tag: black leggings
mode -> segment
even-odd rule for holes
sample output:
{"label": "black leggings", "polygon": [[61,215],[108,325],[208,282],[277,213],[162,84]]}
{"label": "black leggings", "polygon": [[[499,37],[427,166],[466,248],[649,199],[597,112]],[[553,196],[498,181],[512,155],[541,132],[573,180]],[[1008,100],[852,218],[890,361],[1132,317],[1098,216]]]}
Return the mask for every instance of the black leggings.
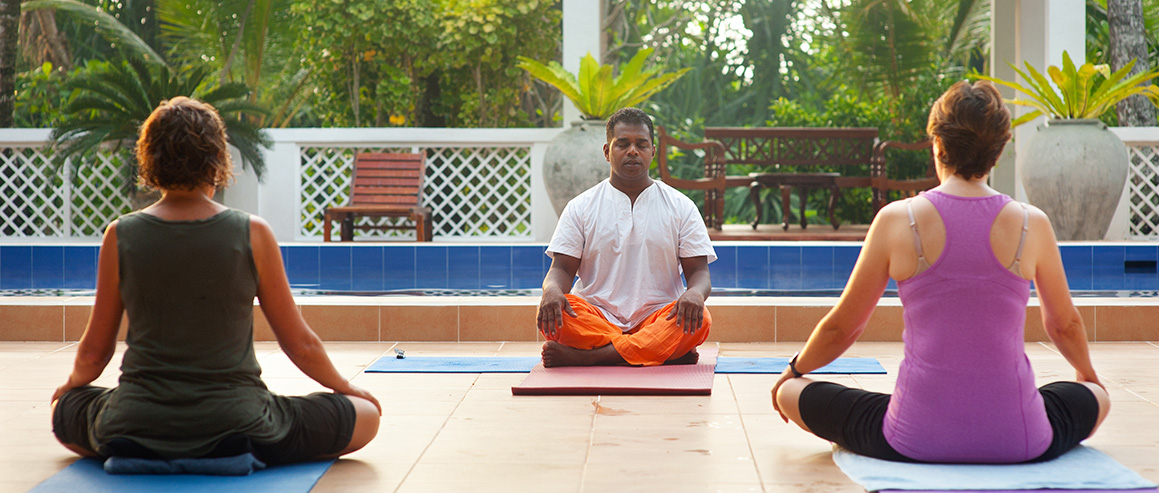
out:
{"label": "black leggings", "polygon": [[[920,462],[903,455],[890,446],[883,435],[884,417],[891,395],[850,388],[830,382],[812,382],[801,391],[798,406],[802,420],[814,434],[861,455],[892,461]],[[1052,443],[1043,454],[1026,462],[1036,462],[1054,459],[1068,451],[1090,435],[1097,423],[1099,408],[1097,399],[1086,385],[1074,382],[1054,382],[1039,388],[1053,433]]]}

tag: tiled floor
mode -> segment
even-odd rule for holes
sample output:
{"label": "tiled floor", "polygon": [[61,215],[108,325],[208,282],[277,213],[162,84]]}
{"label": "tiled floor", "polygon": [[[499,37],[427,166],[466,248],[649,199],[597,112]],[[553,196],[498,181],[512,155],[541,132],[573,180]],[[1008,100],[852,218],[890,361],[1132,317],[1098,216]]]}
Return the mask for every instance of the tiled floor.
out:
{"label": "tiled floor", "polygon": [[[374,392],[385,408],[380,435],[365,448],[336,463],[316,486],[315,491],[568,491],[683,491],[860,492],[832,463],[829,444],[779,420],[768,398],[773,375],[717,375],[711,397],[512,396],[509,388],[523,378],[518,374],[363,374],[360,370],[395,346],[389,343],[330,343],[326,345],[337,366],[357,384]],[[51,437],[48,400],[52,392],[67,376],[75,352],[73,343],[0,343],[0,491],[25,491],[75,460]],[[1093,343],[1093,358],[1113,396],[1114,406],[1108,420],[1088,444],[1106,452],[1150,480],[1159,480],[1159,343]],[[257,349],[267,383],[277,392],[289,394],[321,390],[282,355],[274,343],[259,343]],[[405,343],[399,344],[409,355],[537,355],[538,343]],[[901,343],[858,343],[846,356],[878,357],[890,374],[882,376],[838,376],[833,380],[873,390],[890,390],[901,356]],[[1026,349],[1041,382],[1074,377],[1062,357],[1048,344],[1030,343]],[[800,343],[720,343],[720,355],[788,356],[801,347]],[[120,353],[97,384],[115,384]]]}

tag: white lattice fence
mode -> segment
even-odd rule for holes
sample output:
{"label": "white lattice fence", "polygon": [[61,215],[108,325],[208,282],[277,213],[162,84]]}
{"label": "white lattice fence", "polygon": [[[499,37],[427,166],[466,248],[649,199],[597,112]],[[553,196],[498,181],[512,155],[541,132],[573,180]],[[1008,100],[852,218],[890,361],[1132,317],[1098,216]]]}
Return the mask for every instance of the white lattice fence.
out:
{"label": "white lattice fence", "polygon": [[1131,162],[1128,178],[1129,216],[1128,233],[1131,238],[1140,239],[1151,239],[1159,237],[1159,171],[1159,145],[1135,145],[1128,147]]}
{"label": "white lattice fence", "polygon": [[0,148],[0,237],[92,237],[100,235],[105,225],[130,210],[129,202],[120,186],[119,157],[103,153],[98,155],[97,163],[77,168],[52,164],[50,153],[42,147],[12,146]]}
{"label": "white lattice fence", "polygon": [[[347,204],[354,157],[357,152],[417,152],[427,154],[427,163],[422,202],[432,210],[433,234],[437,236],[527,238],[531,233],[531,187],[529,149],[525,147],[391,147],[369,148],[343,147],[302,147],[300,151],[300,197],[299,234],[306,237],[320,237],[323,230],[322,217],[325,207]],[[414,238],[412,230],[355,230],[358,238]],[[359,224],[375,224],[400,223],[403,219],[387,218],[359,218]]]}

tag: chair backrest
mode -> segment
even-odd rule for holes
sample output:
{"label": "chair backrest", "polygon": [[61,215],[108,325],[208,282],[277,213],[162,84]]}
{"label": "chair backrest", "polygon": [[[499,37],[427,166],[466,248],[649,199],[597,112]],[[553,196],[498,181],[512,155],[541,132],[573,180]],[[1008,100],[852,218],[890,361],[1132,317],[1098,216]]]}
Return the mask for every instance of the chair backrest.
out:
{"label": "chair backrest", "polygon": [[878,135],[878,129],[874,127],[823,128],[801,127],[705,127],[705,139],[719,141],[726,149],[725,164],[751,164],[761,166],[860,166],[869,164]]}
{"label": "chair backrest", "polygon": [[[872,163],[873,206],[875,213],[892,200],[891,191],[900,198],[916,196],[919,192],[939,186],[940,181],[936,175],[936,171],[932,153],[932,140],[926,140],[921,142],[911,143],[892,141],[882,141],[875,145]],[[923,151],[928,156],[927,167],[924,176],[912,178],[891,178],[890,161],[887,157],[887,151],[891,149],[906,151]]]}
{"label": "chair backrest", "polygon": [[423,154],[407,153],[361,153],[355,157],[350,205],[420,205],[425,167],[425,158]]}

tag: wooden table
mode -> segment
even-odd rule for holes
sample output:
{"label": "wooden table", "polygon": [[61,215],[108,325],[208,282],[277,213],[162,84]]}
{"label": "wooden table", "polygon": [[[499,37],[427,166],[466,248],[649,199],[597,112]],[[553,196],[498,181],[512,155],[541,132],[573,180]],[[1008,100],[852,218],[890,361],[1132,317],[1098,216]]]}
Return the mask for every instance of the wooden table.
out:
{"label": "wooden table", "polygon": [[756,210],[756,215],[752,227],[755,231],[762,218],[762,210],[760,196],[760,191],[764,188],[778,187],[781,191],[782,203],[782,228],[787,231],[790,224],[790,201],[792,188],[797,187],[799,195],[799,211],[800,225],[803,230],[807,227],[807,220],[805,215],[807,191],[812,188],[828,188],[830,192],[828,207],[828,219],[835,230],[840,226],[835,216],[835,209],[836,201],[840,194],[840,189],[837,183],[841,173],[827,172],[825,173],[750,173],[749,176],[752,180],[750,187],[750,198]]}

